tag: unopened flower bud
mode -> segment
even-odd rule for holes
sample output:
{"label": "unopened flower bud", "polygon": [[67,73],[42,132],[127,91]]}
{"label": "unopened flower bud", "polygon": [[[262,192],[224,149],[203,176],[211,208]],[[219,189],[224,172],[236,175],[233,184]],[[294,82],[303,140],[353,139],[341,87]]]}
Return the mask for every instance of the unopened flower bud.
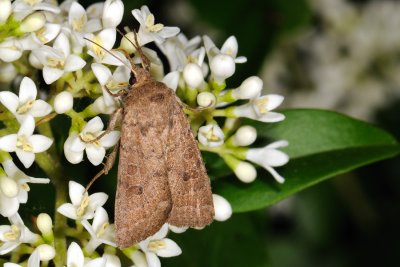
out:
{"label": "unopened flower bud", "polygon": [[7,83],[13,81],[17,74],[17,72],[13,64],[5,63],[4,63],[0,65],[0,83]]}
{"label": "unopened flower bud", "polygon": [[216,99],[215,95],[209,92],[202,92],[197,95],[197,102],[200,107],[210,107],[216,104]]}
{"label": "unopened flower bud", "polygon": [[124,50],[130,54],[134,53],[136,50],[133,44],[135,44],[135,37],[133,32],[127,32],[129,33],[125,34],[123,38],[121,39],[120,48]]}
{"label": "unopened flower bud", "polygon": [[40,61],[35,54],[36,53],[30,53],[28,59],[30,64],[35,68],[39,69],[43,69],[44,66],[43,65]]}
{"label": "unopened flower bud", "polygon": [[123,16],[124,6],[123,2],[120,0],[106,0],[104,4],[102,20],[103,26],[104,28],[108,28],[115,27],[119,25],[121,21]]}
{"label": "unopened flower bud", "polygon": [[221,83],[225,81],[225,80],[233,75],[235,71],[235,63],[234,59],[230,56],[222,54],[219,54],[212,59],[210,63],[210,68],[215,81],[219,83]]}
{"label": "unopened flower bud", "polygon": [[61,114],[66,112],[72,109],[73,105],[73,97],[71,93],[66,91],[63,91],[56,96],[54,100],[54,111],[55,109],[56,113]]}
{"label": "unopened flower bud", "polygon": [[201,67],[198,65],[194,63],[190,63],[186,65],[183,70],[183,78],[190,89],[191,88],[199,88],[199,87],[204,81],[203,73]]}
{"label": "unopened flower bud", "polygon": [[45,15],[41,12],[35,12],[26,17],[22,22],[20,26],[20,30],[23,32],[33,32],[38,30],[44,26],[46,21]]}
{"label": "unopened flower bud", "polygon": [[53,234],[52,233],[52,229],[53,225],[52,224],[52,220],[50,216],[46,213],[40,213],[37,218],[36,223],[38,228],[43,235]]}
{"label": "unopened flower bud", "polygon": [[243,161],[240,161],[236,166],[236,167],[234,170],[235,175],[239,178],[238,179],[245,183],[249,183],[254,181],[257,175],[257,173],[255,167],[251,164],[247,162]]}
{"label": "unopened flower bud", "polygon": [[260,78],[256,76],[252,76],[243,81],[239,88],[233,90],[232,92],[232,96],[237,99],[252,99],[258,97],[260,94],[263,86],[263,82]]}
{"label": "unopened flower bud", "polygon": [[248,125],[240,127],[232,137],[232,143],[237,146],[248,146],[252,144],[256,139],[257,137],[257,133],[256,129],[252,126],[249,126]]}
{"label": "unopened flower bud", "polygon": [[213,194],[213,201],[215,212],[214,219],[218,221],[225,221],[231,217],[232,213],[232,208],[230,204],[226,199],[219,195]]}
{"label": "unopened flower bud", "polygon": [[0,23],[2,23],[6,22],[8,18],[11,13],[12,9],[11,4],[11,0],[0,0]]}
{"label": "unopened flower bud", "polygon": [[39,252],[39,256],[41,261],[48,261],[52,260],[55,256],[55,251],[54,247],[51,246],[47,244],[41,244],[43,245],[39,245],[37,248]]}
{"label": "unopened flower bud", "polygon": [[18,188],[18,184],[12,179],[8,177],[2,176],[4,177],[0,177],[0,189],[6,197],[11,198],[16,197],[19,191]]}

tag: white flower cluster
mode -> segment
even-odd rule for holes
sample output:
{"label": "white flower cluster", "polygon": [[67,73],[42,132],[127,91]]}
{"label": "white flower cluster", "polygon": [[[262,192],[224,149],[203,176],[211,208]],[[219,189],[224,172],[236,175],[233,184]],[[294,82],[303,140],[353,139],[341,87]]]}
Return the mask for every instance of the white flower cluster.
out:
{"label": "white flower cluster", "polygon": [[[95,193],[90,196],[83,186],[75,182],[69,182],[69,194],[71,203],[58,204],[54,225],[50,215],[40,213],[36,219],[37,233],[31,232],[24,224],[18,213],[20,203],[27,203],[29,188],[28,183],[49,183],[51,179],[30,177],[20,170],[13,161],[12,151],[25,168],[31,167],[35,161],[44,172],[48,174],[56,187],[68,180],[61,173],[53,175],[58,165],[57,148],[50,148],[53,142],[53,136],[49,121],[60,114],[71,123],[63,145],[63,152],[68,162],[74,165],[83,162],[85,153],[90,164],[97,166],[103,162],[107,150],[118,143],[120,131],[106,131],[100,114],[111,114],[121,106],[121,99],[114,94],[128,88],[131,74],[126,55],[135,53],[134,33],[128,32],[122,39],[120,46],[116,45],[116,28],[122,20],[124,6],[121,0],[108,0],[96,3],[86,8],[74,0],[68,0],[60,4],[50,0],[0,0],[0,116],[4,126],[0,131],[0,214],[9,219],[10,225],[0,225],[0,256],[13,251],[13,259],[20,260],[24,254],[31,253],[27,262],[19,262],[25,266],[39,266],[41,262],[54,261],[55,265],[78,266],[122,266],[116,254],[115,231],[106,211],[103,207],[108,197],[105,193]],[[254,127],[247,125],[239,127],[239,118],[247,118],[264,122],[276,122],[284,120],[284,115],[272,111],[282,103],[283,97],[275,94],[261,95],[263,81],[255,76],[247,78],[238,88],[226,88],[226,80],[235,73],[237,63],[246,63],[246,57],[238,56],[238,43],[234,36],[229,37],[220,49],[206,36],[187,39],[177,27],[167,27],[157,22],[147,6],[132,11],[132,15],[141,24],[136,36],[145,57],[149,58],[151,75],[171,88],[181,100],[199,142],[199,149],[219,154],[241,181],[250,182],[256,178],[256,169],[251,163],[264,167],[280,184],[285,180],[273,169],[288,163],[288,156],[278,149],[287,145],[287,141],[277,141],[262,148],[249,148],[258,137]],[[176,232],[186,231],[166,224],[155,235],[122,252],[137,266],[157,267],[161,265],[159,257],[170,257],[179,255],[182,251],[175,242],[166,237],[169,230]],[[213,195],[216,221],[228,220],[233,210],[227,200],[218,195]],[[66,252],[58,251],[57,245],[63,244],[53,232],[53,227],[59,231],[58,218],[61,213],[64,217],[64,243],[67,237],[81,242],[84,247],[76,242],[70,243]],[[168,59],[170,72],[165,74],[159,51]],[[143,46],[152,42],[157,45],[158,51]],[[74,227],[65,224],[65,217],[75,221]],[[141,58],[137,55],[131,60],[137,64],[141,63]],[[22,251],[16,250],[22,243],[27,244]],[[5,266],[21,266],[15,263],[6,263]],[[17,94],[12,91],[14,87],[19,89]],[[45,84],[39,85],[42,77]],[[221,120],[225,125],[220,127]]]}

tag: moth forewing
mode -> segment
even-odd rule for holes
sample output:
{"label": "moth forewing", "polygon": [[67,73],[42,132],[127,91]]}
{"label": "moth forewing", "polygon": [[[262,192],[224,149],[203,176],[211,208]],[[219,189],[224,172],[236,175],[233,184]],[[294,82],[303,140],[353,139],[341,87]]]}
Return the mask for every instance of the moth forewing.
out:
{"label": "moth forewing", "polygon": [[116,242],[120,248],[128,247],[156,233],[167,220],[172,206],[171,195],[168,180],[167,165],[165,149],[168,141],[169,129],[169,116],[171,108],[169,104],[174,96],[165,85],[155,82],[151,82],[132,89],[124,100],[125,107],[121,130],[120,153],[115,209]]}

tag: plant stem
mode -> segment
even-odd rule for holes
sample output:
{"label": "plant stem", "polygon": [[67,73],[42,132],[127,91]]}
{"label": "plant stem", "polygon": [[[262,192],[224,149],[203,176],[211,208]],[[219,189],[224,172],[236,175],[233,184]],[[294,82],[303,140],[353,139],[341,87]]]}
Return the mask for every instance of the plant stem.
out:
{"label": "plant stem", "polygon": [[[63,171],[58,154],[54,145],[47,151],[36,155],[36,162],[49,177],[55,189],[56,200],[55,203],[55,209],[67,201],[67,190],[68,186],[67,181],[63,175]],[[54,245],[57,252],[54,260],[55,266],[64,266],[66,262],[66,257],[67,247],[65,231],[67,227],[67,218],[55,211],[54,216]],[[52,136],[52,131],[48,122],[38,126],[39,132],[51,138]]]}

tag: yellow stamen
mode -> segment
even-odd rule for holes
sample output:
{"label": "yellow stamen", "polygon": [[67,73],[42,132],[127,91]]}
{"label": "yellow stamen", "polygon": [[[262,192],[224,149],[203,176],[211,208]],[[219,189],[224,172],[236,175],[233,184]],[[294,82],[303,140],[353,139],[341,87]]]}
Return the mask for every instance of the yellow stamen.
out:
{"label": "yellow stamen", "polygon": [[149,14],[151,15],[148,15],[145,22],[147,31],[152,32],[158,32],[162,30],[164,26],[164,25],[160,23],[154,25],[155,19],[153,14]]}
{"label": "yellow stamen", "polygon": [[64,60],[50,57],[48,57],[47,60],[48,66],[53,67],[51,68],[63,69],[65,64],[65,61]]}
{"label": "yellow stamen", "polygon": [[19,107],[16,111],[17,113],[22,115],[23,114],[24,114],[29,111],[32,107],[35,101],[33,100],[28,100],[28,101]]}
{"label": "yellow stamen", "polygon": [[83,142],[87,143],[91,143],[97,146],[101,146],[100,141],[101,140],[92,141],[98,137],[93,134],[94,133],[86,132],[88,133],[84,133],[80,134],[80,137]]}
{"label": "yellow stamen", "polygon": [[15,225],[11,225],[11,230],[5,233],[4,234],[5,239],[7,239],[9,241],[13,241],[18,240],[21,234],[21,231],[19,227]]}
{"label": "yellow stamen", "polygon": [[29,4],[27,5],[33,6],[42,1],[36,0],[24,0],[24,3]]}
{"label": "yellow stamen", "polygon": [[148,245],[148,249],[151,251],[156,252],[158,250],[166,248],[166,242],[163,240],[153,240],[155,241],[150,241]]}
{"label": "yellow stamen", "polygon": [[17,140],[16,147],[26,152],[32,152],[33,149],[31,144],[28,141],[27,137],[24,135],[20,135],[22,136],[18,136]]}
{"label": "yellow stamen", "polygon": [[262,98],[264,99],[260,99],[255,102],[255,104],[259,110],[260,113],[264,114],[268,112],[269,111],[266,107],[268,103],[268,98]]}
{"label": "yellow stamen", "polygon": [[109,225],[108,221],[107,223],[104,223],[101,227],[96,233],[96,236],[99,238],[103,236],[109,226]]}
{"label": "yellow stamen", "polygon": [[205,135],[207,139],[207,140],[212,141],[214,142],[219,141],[221,140],[219,136],[218,138],[218,136],[214,134],[212,127]]}
{"label": "yellow stamen", "polygon": [[22,189],[28,192],[30,191],[30,188],[28,184],[26,183],[24,183],[20,185],[21,189]]}
{"label": "yellow stamen", "polygon": [[81,202],[81,203],[79,207],[76,212],[76,214],[79,218],[80,217],[85,213],[87,207],[88,207],[90,200],[88,196],[86,195],[85,195]]}
{"label": "yellow stamen", "polygon": [[79,17],[74,19],[72,22],[72,29],[75,31],[80,32],[82,31],[84,26],[86,22],[86,19],[84,15],[83,15]]}

